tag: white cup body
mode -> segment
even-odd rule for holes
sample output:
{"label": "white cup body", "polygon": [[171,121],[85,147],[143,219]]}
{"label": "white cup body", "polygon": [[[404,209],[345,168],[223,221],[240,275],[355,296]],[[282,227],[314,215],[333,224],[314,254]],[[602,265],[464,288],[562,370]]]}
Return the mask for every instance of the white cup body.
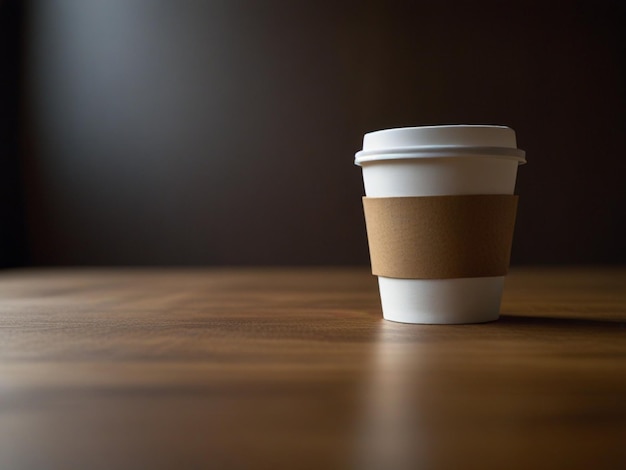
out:
{"label": "white cup body", "polygon": [[[466,154],[461,151],[440,151],[423,156],[418,153],[411,158],[410,152],[399,158],[393,158],[394,154],[385,154],[385,149],[380,149],[382,158],[378,159],[370,153],[367,161],[357,162],[362,167],[366,197],[402,197],[481,194],[513,194],[520,159],[486,152],[482,154],[474,145],[472,151]],[[498,319],[505,276],[446,279],[401,279],[379,276],[379,287],[384,318],[395,322],[437,324],[474,323],[492,321]]]}

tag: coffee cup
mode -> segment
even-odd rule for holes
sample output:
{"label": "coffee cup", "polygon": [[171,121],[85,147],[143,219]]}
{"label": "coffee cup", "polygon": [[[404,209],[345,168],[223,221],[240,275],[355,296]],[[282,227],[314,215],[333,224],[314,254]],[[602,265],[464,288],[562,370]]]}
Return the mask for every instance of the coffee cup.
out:
{"label": "coffee cup", "polygon": [[526,162],[524,151],[517,148],[515,132],[509,127],[485,125],[447,125],[388,129],[368,133],[364,136],[363,149],[355,154],[355,164],[361,166],[366,195],[363,199],[373,273],[378,276],[383,316],[387,320],[406,323],[445,324],[486,322],[498,319],[505,276],[508,268],[517,201],[514,191],[518,166]]}

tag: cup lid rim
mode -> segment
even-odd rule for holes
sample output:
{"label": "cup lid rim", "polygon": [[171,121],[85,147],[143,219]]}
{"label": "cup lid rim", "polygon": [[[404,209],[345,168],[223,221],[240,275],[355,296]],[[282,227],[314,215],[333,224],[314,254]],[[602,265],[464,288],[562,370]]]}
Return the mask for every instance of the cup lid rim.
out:
{"label": "cup lid rim", "polygon": [[525,152],[517,147],[515,131],[508,126],[475,124],[471,125],[456,124],[448,125],[405,127],[392,128],[373,131],[365,134],[363,141],[363,149],[355,154],[355,164],[359,165],[367,161],[415,158],[432,158],[474,156],[482,156],[508,158],[516,159],[521,163],[525,163]]}

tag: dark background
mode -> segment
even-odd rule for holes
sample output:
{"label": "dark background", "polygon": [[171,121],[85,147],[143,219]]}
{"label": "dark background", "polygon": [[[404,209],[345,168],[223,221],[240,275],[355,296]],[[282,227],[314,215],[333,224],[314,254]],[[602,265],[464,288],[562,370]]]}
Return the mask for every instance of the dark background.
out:
{"label": "dark background", "polygon": [[517,131],[519,146],[527,151],[528,164],[519,168],[517,191],[521,195],[512,263],[624,263],[626,183],[625,10],[620,1],[567,2],[393,1],[291,1],[57,0],[21,2],[4,0],[0,4],[0,209],[2,217],[0,256],[1,265],[148,264],[364,264],[369,261],[360,198],[363,192],[360,171],[352,162],[365,132],[388,127],[454,123],[510,125]]}

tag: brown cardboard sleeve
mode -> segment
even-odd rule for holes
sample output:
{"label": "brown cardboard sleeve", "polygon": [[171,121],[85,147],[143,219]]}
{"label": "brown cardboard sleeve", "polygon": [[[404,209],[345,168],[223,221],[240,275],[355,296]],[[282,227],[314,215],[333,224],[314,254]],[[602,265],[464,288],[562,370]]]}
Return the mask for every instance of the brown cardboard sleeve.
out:
{"label": "brown cardboard sleeve", "polygon": [[504,276],[508,270],[518,197],[513,195],[456,195],[451,196],[403,197],[377,198],[364,197],[363,201],[373,274],[392,278],[433,279],[494,276]]}

